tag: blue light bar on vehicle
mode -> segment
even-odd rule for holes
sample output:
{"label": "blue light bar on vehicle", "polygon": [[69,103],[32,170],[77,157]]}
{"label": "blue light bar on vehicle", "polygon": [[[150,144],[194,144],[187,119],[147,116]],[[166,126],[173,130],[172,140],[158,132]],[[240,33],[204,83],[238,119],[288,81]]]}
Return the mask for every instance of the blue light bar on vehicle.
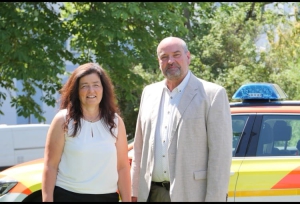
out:
{"label": "blue light bar on vehicle", "polygon": [[235,93],[232,98],[233,99],[243,99],[241,100],[250,99],[261,99],[278,100],[287,98],[287,96],[285,92],[276,84],[268,83],[247,83],[249,84],[242,85]]}

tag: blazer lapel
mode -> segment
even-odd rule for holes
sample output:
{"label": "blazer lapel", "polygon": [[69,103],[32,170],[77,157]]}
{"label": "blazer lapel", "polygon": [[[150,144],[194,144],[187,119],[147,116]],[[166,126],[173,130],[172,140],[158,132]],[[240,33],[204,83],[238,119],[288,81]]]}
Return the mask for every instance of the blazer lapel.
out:
{"label": "blazer lapel", "polygon": [[153,89],[153,94],[155,94],[155,98],[154,96],[152,103],[151,116],[151,131],[152,129],[151,133],[149,140],[150,138],[151,147],[154,148],[155,135],[157,122],[158,117],[159,113],[161,100],[163,91],[163,83],[162,81],[160,86],[158,86],[158,89],[154,90]]}
{"label": "blazer lapel", "polygon": [[169,147],[174,137],[176,130],[181,119],[185,111],[189,105],[196,94],[196,92],[198,88],[197,83],[198,80],[192,73],[188,82],[187,86],[186,86],[181,99],[177,108],[175,111],[174,115],[174,119],[172,129],[169,145]]}

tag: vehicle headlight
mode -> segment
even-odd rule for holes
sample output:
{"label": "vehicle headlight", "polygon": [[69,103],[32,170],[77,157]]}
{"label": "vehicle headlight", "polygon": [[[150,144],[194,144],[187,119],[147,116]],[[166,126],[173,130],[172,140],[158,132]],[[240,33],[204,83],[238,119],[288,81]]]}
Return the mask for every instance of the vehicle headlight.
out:
{"label": "vehicle headlight", "polygon": [[17,183],[16,181],[0,181],[0,196],[4,195],[5,194],[14,187]]}

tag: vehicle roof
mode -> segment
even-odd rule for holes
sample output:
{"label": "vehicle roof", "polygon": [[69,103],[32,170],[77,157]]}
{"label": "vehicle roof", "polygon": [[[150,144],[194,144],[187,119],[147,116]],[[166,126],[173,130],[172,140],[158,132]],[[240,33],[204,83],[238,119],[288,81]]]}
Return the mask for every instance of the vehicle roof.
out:
{"label": "vehicle roof", "polygon": [[300,113],[300,101],[260,101],[258,100],[254,102],[245,101],[247,102],[240,102],[230,103],[231,113]]}
{"label": "vehicle roof", "polygon": [[15,128],[13,129],[22,128],[31,128],[35,127],[33,128],[40,127],[48,127],[51,125],[49,124],[18,124],[14,125],[0,124],[0,129],[8,129]]}

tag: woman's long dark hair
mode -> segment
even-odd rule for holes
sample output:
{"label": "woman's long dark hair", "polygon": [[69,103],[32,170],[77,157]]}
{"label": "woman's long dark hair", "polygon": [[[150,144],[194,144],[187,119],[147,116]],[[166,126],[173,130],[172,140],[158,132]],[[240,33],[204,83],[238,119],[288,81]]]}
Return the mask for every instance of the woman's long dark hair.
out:
{"label": "woman's long dark hair", "polygon": [[115,113],[120,114],[115,95],[113,85],[109,77],[103,68],[99,65],[95,63],[87,63],[81,65],[77,68],[76,68],[60,91],[61,96],[60,99],[60,109],[67,109],[68,115],[67,113],[66,121],[63,128],[66,132],[68,129],[68,125],[72,119],[73,121],[73,130],[71,136],[75,137],[77,133],[81,128],[81,118],[83,118],[83,114],[79,98],[79,80],[83,77],[90,74],[95,73],[99,76],[101,83],[103,87],[103,94],[102,99],[99,105],[99,113],[101,118],[102,118],[109,129],[111,134],[116,137],[112,131],[116,126],[114,121]]}

